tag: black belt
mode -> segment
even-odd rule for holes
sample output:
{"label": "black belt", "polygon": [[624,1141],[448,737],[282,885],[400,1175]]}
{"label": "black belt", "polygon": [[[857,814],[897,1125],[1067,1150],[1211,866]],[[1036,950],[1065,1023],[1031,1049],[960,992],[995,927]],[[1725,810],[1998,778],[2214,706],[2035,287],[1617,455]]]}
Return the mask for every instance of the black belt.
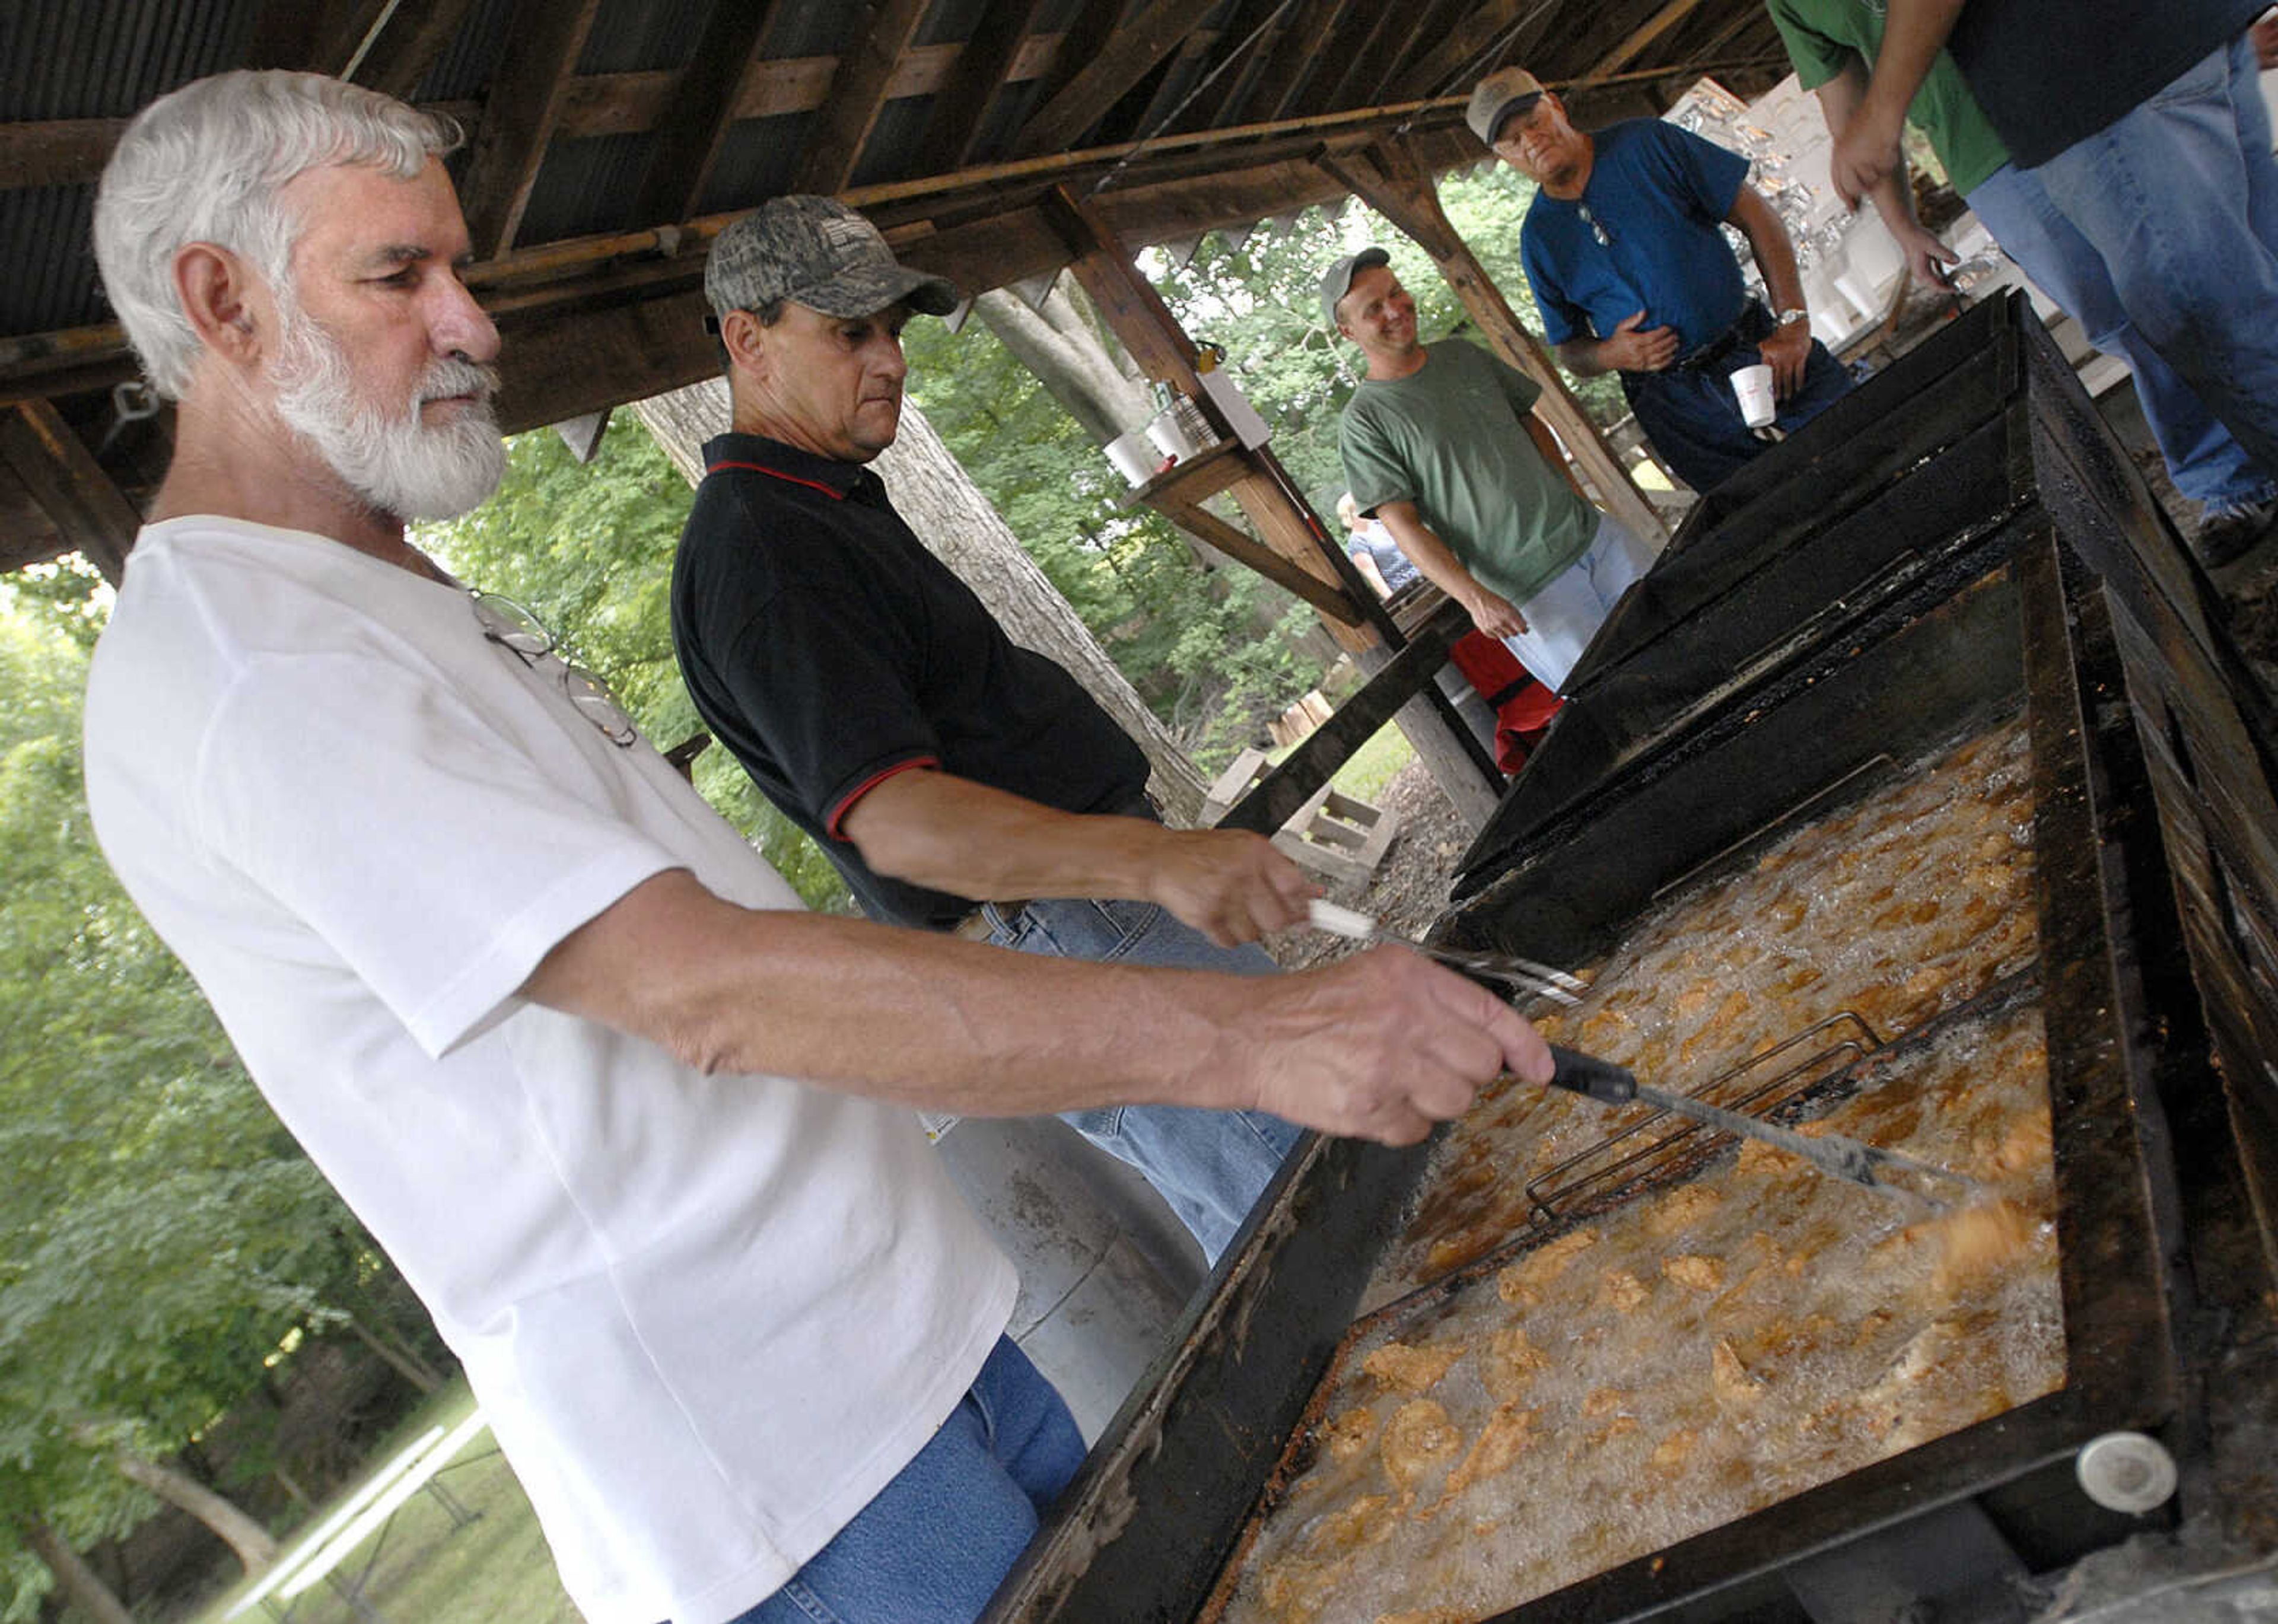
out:
{"label": "black belt", "polygon": [[1754,325],[1754,319],[1762,310],[1761,305],[1752,302],[1724,332],[1673,363],[1672,370],[1700,370],[1713,365],[1758,335],[1750,331]]}

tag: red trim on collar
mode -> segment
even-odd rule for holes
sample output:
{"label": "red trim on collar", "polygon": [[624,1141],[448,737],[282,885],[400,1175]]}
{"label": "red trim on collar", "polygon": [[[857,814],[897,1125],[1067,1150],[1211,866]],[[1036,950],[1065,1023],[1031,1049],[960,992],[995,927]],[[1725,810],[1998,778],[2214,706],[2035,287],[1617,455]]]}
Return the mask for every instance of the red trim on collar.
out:
{"label": "red trim on collar", "polygon": [[821,492],[835,499],[845,499],[846,493],[826,484],[796,476],[760,463],[738,461],[725,460],[707,465],[707,474],[730,469],[738,469],[761,472],[780,479]]}

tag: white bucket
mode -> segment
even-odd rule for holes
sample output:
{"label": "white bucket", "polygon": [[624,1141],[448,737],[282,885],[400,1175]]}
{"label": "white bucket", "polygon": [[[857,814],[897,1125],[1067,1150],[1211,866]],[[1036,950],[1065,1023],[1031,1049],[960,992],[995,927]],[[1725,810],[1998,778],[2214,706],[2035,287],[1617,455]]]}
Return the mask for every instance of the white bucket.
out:
{"label": "white bucket", "polygon": [[1135,430],[1120,436],[1105,446],[1105,453],[1112,466],[1135,487],[1151,477],[1161,458],[1152,452],[1145,430]]}
{"label": "white bucket", "polygon": [[1203,448],[1201,441],[1192,433],[1184,416],[1174,408],[1159,415],[1145,426],[1145,436],[1164,456],[1181,461],[1192,457]]}

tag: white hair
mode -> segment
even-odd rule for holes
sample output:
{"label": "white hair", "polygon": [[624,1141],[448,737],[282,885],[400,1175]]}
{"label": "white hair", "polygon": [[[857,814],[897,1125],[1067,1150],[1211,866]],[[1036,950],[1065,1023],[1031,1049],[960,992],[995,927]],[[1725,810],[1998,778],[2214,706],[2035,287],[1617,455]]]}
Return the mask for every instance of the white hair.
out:
{"label": "white hair", "polygon": [[152,385],[164,396],[178,399],[189,382],[201,342],[180,306],[172,276],[176,255],[190,243],[209,242],[245,257],[275,289],[289,292],[290,258],[302,225],[279,201],[280,189],[302,172],[335,164],[364,164],[408,180],[460,141],[456,126],[377,92],[312,72],[246,70],[198,80],[152,103],[131,121],[105,169],[96,194],[92,234],[104,289]]}

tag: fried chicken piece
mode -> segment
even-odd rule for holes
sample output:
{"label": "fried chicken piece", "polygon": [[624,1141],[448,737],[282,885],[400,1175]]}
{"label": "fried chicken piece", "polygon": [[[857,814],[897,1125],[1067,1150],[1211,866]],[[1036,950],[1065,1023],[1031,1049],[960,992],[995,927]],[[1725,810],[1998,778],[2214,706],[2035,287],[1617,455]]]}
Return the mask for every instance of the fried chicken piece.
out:
{"label": "fried chicken piece", "polygon": [[1647,1460],[1648,1469],[1671,1476],[1682,1470],[1699,1440],[1699,1433],[1688,1428],[1670,1433],[1655,1448]]}
{"label": "fried chicken piece", "polygon": [[1492,1332],[1478,1366],[1480,1380],[1491,1397],[1505,1404],[1522,1396],[1548,1365],[1548,1358],[1532,1342],[1523,1327],[1511,1326]]}
{"label": "fried chicken piece", "polygon": [[2031,1212],[2018,1202],[2007,1199],[1969,1206],[1937,1220],[1932,1226],[1940,1252],[1931,1284],[1933,1291],[1947,1297],[2015,1263],[2035,1241],[2041,1224]]}
{"label": "fried chicken piece", "polygon": [[1403,1405],[1386,1425],[1380,1447],[1386,1471],[1400,1495],[1403,1512],[1414,1505],[1420,1484],[1435,1470],[1454,1461],[1461,1451],[1464,1437],[1441,1405],[1426,1398]]}
{"label": "fried chicken piece", "polygon": [[1593,1390],[1585,1396],[1581,1405],[1581,1412],[1584,1416],[1594,1419],[1612,1413],[1618,1409],[1628,1396],[1625,1391],[1608,1387],[1601,1387]]}
{"label": "fried chicken piece", "polygon": [[1540,1289],[1560,1277],[1579,1254],[1594,1243],[1598,1237],[1595,1229],[1584,1228],[1571,1231],[1529,1252],[1522,1259],[1501,1271],[1497,1277],[1497,1292],[1505,1303],[1528,1307],[1540,1300]]}
{"label": "fried chicken piece", "polygon": [[1337,1460],[1349,1460],[1366,1448],[1375,1435],[1377,1418],[1372,1410],[1359,1407],[1329,1421],[1323,1430],[1323,1438],[1330,1457]]}
{"label": "fried chicken piece", "polygon": [[1721,1193],[1706,1183],[1693,1182],[1681,1186],[1658,1200],[1644,1216],[1644,1227],[1654,1236],[1664,1238],[1687,1229],[1715,1210],[1724,1201]]}
{"label": "fried chicken piece", "polygon": [[1721,1258],[1700,1254],[1686,1254],[1665,1259],[1661,1266],[1663,1276],[1679,1285],[1700,1292],[1713,1292],[1721,1289],[1724,1281],[1724,1269]]}
{"label": "fried chicken piece", "polygon": [[1463,1348],[1416,1346],[1394,1341],[1372,1350],[1362,1360],[1362,1369],[1387,1391],[1396,1391],[1411,1395],[1423,1393],[1434,1386],[1462,1355]]}
{"label": "fried chicken piece", "polygon": [[1764,1384],[1751,1374],[1729,1338],[1721,1337],[1715,1345],[1712,1353],[1711,1387],[1719,1399],[1729,1404],[1750,1404],[1762,1396]]}
{"label": "fried chicken piece", "polygon": [[1342,1509],[1324,1513],[1310,1523],[1302,1536],[1302,1547],[1307,1555],[1317,1559],[1338,1556],[1383,1542],[1393,1533],[1395,1524],[1388,1495],[1369,1495],[1357,1498]]}
{"label": "fried chicken piece", "polygon": [[1499,1406],[1487,1418],[1468,1453],[1449,1475],[1440,1501],[1418,1515],[1428,1520],[1474,1483],[1484,1481],[1508,1470],[1535,1441],[1532,1428],[1540,1408],[1523,1408],[1513,1402]]}
{"label": "fried chicken piece", "polygon": [[1608,1271],[1601,1285],[1601,1295],[1607,1304],[1624,1315],[1632,1313],[1645,1301],[1649,1287],[1634,1274],[1624,1269]]}

